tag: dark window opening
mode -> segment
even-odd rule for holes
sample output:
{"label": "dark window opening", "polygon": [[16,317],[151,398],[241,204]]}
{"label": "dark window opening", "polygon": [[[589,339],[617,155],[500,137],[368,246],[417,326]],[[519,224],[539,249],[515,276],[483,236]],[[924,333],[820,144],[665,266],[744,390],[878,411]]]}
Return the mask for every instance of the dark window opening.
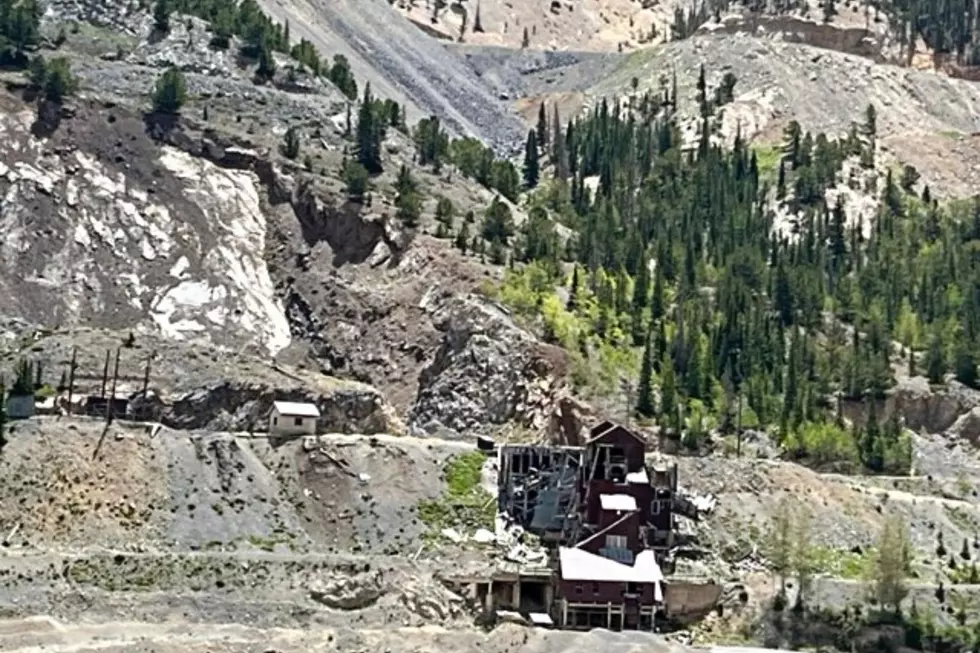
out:
{"label": "dark window opening", "polygon": [[303,418],[301,417],[296,417],[294,421],[294,425],[297,426],[302,426],[303,424]]}

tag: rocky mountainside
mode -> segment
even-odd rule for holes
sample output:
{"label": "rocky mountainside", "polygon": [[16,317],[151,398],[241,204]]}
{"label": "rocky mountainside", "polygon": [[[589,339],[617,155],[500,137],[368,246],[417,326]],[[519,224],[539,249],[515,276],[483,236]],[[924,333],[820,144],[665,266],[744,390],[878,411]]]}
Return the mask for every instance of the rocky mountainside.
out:
{"label": "rocky mountainside", "polygon": [[[63,48],[81,79],[81,97],[63,110],[56,125],[41,126],[34,109],[13,94],[6,94],[0,189],[6,198],[1,220],[10,245],[5,256],[5,313],[29,324],[58,329],[93,327],[220,347],[294,364],[376,385],[413,429],[494,428],[513,419],[540,426],[548,424],[560,391],[541,393],[535,384],[551,368],[536,365],[538,344],[503,315],[489,325],[463,316],[490,310],[475,292],[492,271],[425,234],[405,233],[393,219],[392,194],[380,194],[371,212],[345,202],[335,175],[343,156],[344,97],[330,85],[281,73],[274,86],[255,86],[248,70],[209,48],[205,25],[195,19],[176,25],[164,39],[144,40],[151,27],[147,14],[110,14],[105,6],[51,4],[47,29],[54,30],[62,19],[88,17],[96,23],[69,32]],[[191,99],[179,128],[158,139],[145,116],[147,92],[162,69],[172,64],[184,70]],[[493,197],[476,184],[419,170],[419,180],[429,197],[448,196],[463,214]],[[471,350],[483,329],[492,329],[501,349],[473,379],[442,380],[454,357],[484,356]],[[300,125],[308,137],[303,168],[279,154],[283,136],[289,125]],[[410,144],[395,130],[385,144],[395,171],[400,160],[411,164]],[[473,418],[459,418],[460,403],[485,406]],[[507,379],[488,393],[482,386],[482,374]],[[393,171],[377,181],[381,189],[394,181]],[[119,33],[103,31],[108,24],[130,26]],[[22,83],[15,74],[7,81],[14,90]],[[209,424],[209,414],[189,424]],[[321,173],[304,179],[306,168]],[[86,352],[97,359],[102,349]],[[431,216],[434,199],[424,209]]]}
{"label": "rocky mountainside", "polygon": [[412,24],[390,11],[383,0],[343,0],[327,3],[315,3],[308,0],[263,0],[262,7],[278,22],[288,21],[297,37],[308,39],[324,52],[342,54],[350,60],[353,71],[359,78],[372,83],[379,94],[405,105],[411,122],[435,114],[457,135],[473,135],[504,151],[512,151],[522,132],[520,125],[504,104],[483,85],[467,67],[447,53],[439,42],[422,36]]}
{"label": "rocky mountainside", "polygon": [[[838,136],[878,108],[868,167],[848,159],[829,193],[875,216],[887,173],[913,163],[923,177],[909,186],[911,207],[927,183],[937,199],[973,193],[980,96],[975,83],[893,65],[888,23],[850,2],[824,25],[817,2],[792,12],[746,14],[738,2],[663,44],[685,2],[604,0],[513,3],[480,0],[478,32],[474,0],[427,5],[423,2],[261,0],[257,6],[319,49],[323,62],[346,56],[359,87],[398,104],[408,124],[389,123],[379,149],[384,169],[358,197],[347,165],[360,157],[361,104],[328,78],[262,42],[253,58],[246,35],[233,31],[229,49],[215,46],[216,28],[200,17],[173,13],[164,31],[149,3],[47,0],[36,50],[50,61],[64,56],[80,84],[61,104],[37,98],[34,75],[11,64],[0,73],[0,231],[3,235],[2,378],[13,378],[22,359],[40,366],[45,395],[77,356],[76,393],[100,394],[107,353],[119,352],[119,392],[153,411],[146,423],[56,414],[6,425],[0,467],[0,650],[230,651],[277,650],[513,652],[695,650],[651,634],[565,633],[502,624],[487,633],[474,622],[480,608],[451,580],[452,572],[499,561],[507,551],[476,539],[477,528],[492,524],[494,463],[477,459],[476,506],[452,496],[454,464],[474,464],[473,437],[574,443],[595,418],[634,418],[642,346],[622,345],[635,324],[619,319],[649,265],[585,275],[606,262],[570,265],[591,221],[568,207],[591,202],[614,175],[596,162],[607,143],[595,139],[593,167],[573,192],[550,181],[560,157],[542,147],[540,190],[524,192],[521,165],[456,151],[410,127],[434,114],[449,136],[473,136],[499,153],[519,151],[543,101],[592,137],[598,131],[581,113],[613,98],[634,108],[676,79],[681,144],[697,143],[697,79],[702,64],[711,90],[730,72],[737,79],[713,140],[746,142],[765,181],[776,183],[788,123]],[[808,606],[831,615],[850,603],[863,609],[881,529],[897,519],[909,530],[910,599],[950,628],[976,599],[980,414],[980,392],[941,377],[961,364],[935,359],[923,325],[905,317],[909,342],[887,346],[896,382],[878,400],[838,398],[846,448],[867,424],[896,417],[912,465],[908,474],[890,475],[792,456],[774,405],[768,421],[738,440],[707,420],[683,422],[705,445],[670,438],[661,415],[638,424],[661,462],[677,462],[685,489],[715,498],[718,507],[683,534],[678,573],[725,583],[722,609],[681,636],[702,643],[840,645],[841,623],[772,613],[777,563],[771,549],[782,506],[806,507],[810,520]],[[279,442],[260,433],[272,400],[308,400],[321,407],[320,436]],[[729,410],[731,374],[715,369],[682,377],[684,389]],[[188,91],[179,116],[149,110],[157,82],[167,69],[180,70]],[[727,269],[706,255],[677,261],[703,287],[706,308]],[[523,275],[536,252],[556,262],[549,279]],[[747,258],[736,270],[746,283],[767,283]],[[967,300],[948,287],[923,292],[962,306]],[[829,327],[803,349],[803,361],[831,340]],[[704,336],[691,360],[708,360],[717,342]],[[625,193],[613,192],[602,217],[614,220]],[[929,271],[965,265],[958,248]],[[590,237],[615,249],[625,229]],[[671,349],[683,346],[683,324],[670,326]],[[634,212],[681,207],[681,195]],[[663,401],[666,373],[647,392]],[[697,176],[676,155],[680,181]],[[418,190],[417,216],[405,202],[413,185]],[[182,1],[181,8],[201,14],[206,2]],[[846,345],[859,350],[863,334],[856,328]],[[682,287],[672,281],[665,297],[675,302]],[[839,299],[819,294],[822,310]]]}

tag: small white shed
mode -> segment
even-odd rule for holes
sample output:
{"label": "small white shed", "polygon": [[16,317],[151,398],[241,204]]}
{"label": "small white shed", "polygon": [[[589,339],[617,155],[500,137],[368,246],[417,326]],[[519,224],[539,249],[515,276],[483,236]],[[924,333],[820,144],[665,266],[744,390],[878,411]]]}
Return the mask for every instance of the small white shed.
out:
{"label": "small white shed", "polygon": [[318,417],[320,417],[320,412],[314,404],[307,403],[275,401],[269,417],[269,433],[275,435],[316,435]]}

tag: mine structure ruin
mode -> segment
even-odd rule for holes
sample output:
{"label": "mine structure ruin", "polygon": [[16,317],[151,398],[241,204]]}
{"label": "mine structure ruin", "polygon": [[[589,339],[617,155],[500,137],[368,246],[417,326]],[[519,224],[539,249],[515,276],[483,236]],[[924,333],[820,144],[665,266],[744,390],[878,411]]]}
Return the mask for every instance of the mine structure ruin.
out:
{"label": "mine structure ruin", "polygon": [[532,623],[575,629],[593,628],[659,630],[699,618],[715,607],[722,588],[714,582],[673,576],[677,517],[698,520],[704,504],[679,492],[677,464],[659,466],[646,464],[646,443],[635,431],[606,420],[591,429],[587,442],[581,447],[502,445],[497,450],[498,482],[498,530],[509,529],[520,537],[530,533],[544,545],[545,559],[533,564],[521,560],[519,544],[507,559],[518,562],[502,574],[499,570],[487,587],[475,588],[490,610],[510,609],[527,616]]}

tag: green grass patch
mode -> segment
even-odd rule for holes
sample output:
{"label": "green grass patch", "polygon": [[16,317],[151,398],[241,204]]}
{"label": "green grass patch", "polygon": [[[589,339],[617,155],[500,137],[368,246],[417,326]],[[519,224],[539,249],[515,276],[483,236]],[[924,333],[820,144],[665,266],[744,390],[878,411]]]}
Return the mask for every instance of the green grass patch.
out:
{"label": "green grass patch", "polygon": [[481,473],[486,457],[482,452],[475,451],[454,456],[447,461],[444,470],[445,489],[439,499],[419,501],[418,514],[421,521],[430,529],[429,538],[438,538],[443,528],[454,528],[469,533],[483,527],[493,531],[496,509],[494,497],[481,486]]}
{"label": "green grass patch", "polygon": [[753,148],[756,155],[758,169],[762,178],[775,178],[778,172],[781,158],[783,154],[781,145],[775,144],[773,145],[760,145]]}
{"label": "green grass patch", "polygon": [[[571,285],[569,280],[550,278],[540,265],[531,264],[515,270],[509,270],[499,287],[487,282],[482,289],[484,293],[507,307],[514,313],[516,321],[529,328],[541,332],[546,340],[565,349],[570,359],[572,379],[576,387],[603,396],[622,392],[619,384],[621,377],[634,378],[638,376],[642,349],[632,347],[627,335],[630,326],[629,315],[602,311],[597,300],[585,287],[584,280],[580,285],[575,310],[569,310],[567,302],[562,300],[556,290],[556,284]],[[624,293],[626,297],[631,296],[633,286],[628,285]]]}
{"label": "green grass patch", "polygon": [[289,533],[276,533],[268,537],[253,535],[247,538],[248,542],[253,546],[268,552],[274,552],[278,544],[284,544],[292,550],[293,546],[293,540],[295,536]]}
{"label": "green grass patch", "polygon": [[872,550],[865,550],[861,553],[821,546],[813,546],[810,551],[810,563],[814,573],[822,574],[845,579],[861,579],[867,577],[874,555]]}

